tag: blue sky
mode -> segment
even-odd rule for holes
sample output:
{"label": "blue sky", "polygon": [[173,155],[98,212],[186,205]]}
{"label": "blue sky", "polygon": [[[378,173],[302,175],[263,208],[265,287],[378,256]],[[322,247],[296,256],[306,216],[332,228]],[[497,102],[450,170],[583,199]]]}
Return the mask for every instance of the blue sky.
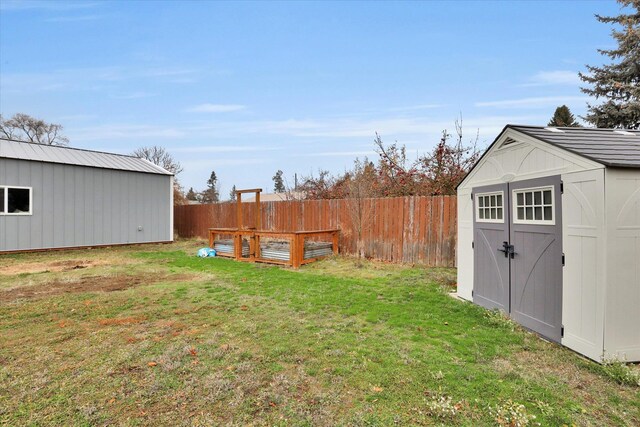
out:
{"label": "blue sky", "polygon": [[1,0],[0,5],[0,112],[6,118],[20,111],[63,125],[72,146],[125,153],[144,145],[164,145],[185,168],[179,178],[185,187],[203,188],[212,169],[219,177],[222,195],[226,197],[231,186],[271,189],[273,172],[281,168],[291,185],[294,172],[304,176],[322,169],[341,173],[359,156],[375,157],[372,141],[377,131],[385,141],[405,144],[412,155],[431,151],[442,129],[451,129],[460,112],[469,139],[479,130],[481,145],[486,146],[507,123],[545,125],[558,105],[567,104],[575,114],[584,114],[587,98],[581,94],[577,72],[606,61],[595,49],[613,47],[609,26],[596,22],[594,13],[614,15],[620,11],[617,2],[338,2],[229,3],[196,1],[66,2]]}

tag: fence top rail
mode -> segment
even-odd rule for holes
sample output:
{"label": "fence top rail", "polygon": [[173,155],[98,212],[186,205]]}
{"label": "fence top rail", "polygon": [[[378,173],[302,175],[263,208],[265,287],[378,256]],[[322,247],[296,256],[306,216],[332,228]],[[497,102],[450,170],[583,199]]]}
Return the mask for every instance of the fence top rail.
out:
{"label": "fence top rail", "polygon": [[232,233],[255,234],[260,234],[283,235],[305,235],[330,234],[339,232],[341,230],[337,229],[311,230],[307,231],[281,231],[263,230],[249,229],[227,228],[208,228],[209,232],[220,233]]}
{"label": "fence top rail", "polygon": [[[383,201],[391,201],[404,199],[408,200],[409,199],[457,199],[457,195],[434,195],[430,196],[424,195],[416,196],[400,196],[386,197],[364,198],[360,200],[372,202]],[[260,204],[296,203],[319,202],[343,202],[355,199],[345,198],[347,199],[293,199],[273,200],[267,201],[261,200]],[[202,207],[213,206],[226,206],[230,205],[234,206],[238,203],[234,201],[220,201],[222,202],[207,203],[193,204],[177,205],[173,207],[176,209],[198,209]],[[254,192],[262,189],[251,189],[249,190],[240,190],[244,193]],[[243,199],[243,203],[254,204],[254,200],[247,201]],[[248,205],[243,205],[244,209]]]}

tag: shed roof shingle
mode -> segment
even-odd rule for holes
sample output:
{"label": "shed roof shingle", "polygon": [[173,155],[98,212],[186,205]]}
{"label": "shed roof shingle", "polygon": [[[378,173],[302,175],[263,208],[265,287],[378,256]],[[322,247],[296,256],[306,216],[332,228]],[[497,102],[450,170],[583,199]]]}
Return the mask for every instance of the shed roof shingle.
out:
{"label": "shed roof shingle", "polygon": [[38,144],[4,139],[0,139],[0,158],[6,158],[83,166],[98,168],[119,170],[166,175],[173,174],[146,160],[131,156],[73,148]]}
{"label": "shed roof shingle", "polygon": [[564,149],[610,167],[640,168],[640,130],[627,130],[588,128],[565,127],[551,128],[540,126],[507,125],[507,127],[527,135]]}

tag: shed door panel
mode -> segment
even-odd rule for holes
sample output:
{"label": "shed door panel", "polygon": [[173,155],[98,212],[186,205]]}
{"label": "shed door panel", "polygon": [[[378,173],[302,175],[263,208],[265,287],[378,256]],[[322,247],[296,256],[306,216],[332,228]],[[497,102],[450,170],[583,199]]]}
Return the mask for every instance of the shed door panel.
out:
{"label": "shed door panel", "polygon": [[[490,309],[500,309],[509,313],[509,259],[499,250],[503,248],[503,242],[509,241],[508,216],[508,204],[505,199],[508,195],[508,188],[506,184],[473,188],[474,214],[474,280],[473,299],[474,303]],[[502,209],[500,216],[498,209]]]}
{"label": "shed door panel", "polygon": [[559,342],[561,338],[562,318],[562,237],[560,176],[510,183],[511,210],[512,220],[510,228],[510,241],[514,248],[515,255],[511,261],[511,270],[510,274],[511,290],[510,302],[511,308],[511,317],[520,324],[552,340]]}

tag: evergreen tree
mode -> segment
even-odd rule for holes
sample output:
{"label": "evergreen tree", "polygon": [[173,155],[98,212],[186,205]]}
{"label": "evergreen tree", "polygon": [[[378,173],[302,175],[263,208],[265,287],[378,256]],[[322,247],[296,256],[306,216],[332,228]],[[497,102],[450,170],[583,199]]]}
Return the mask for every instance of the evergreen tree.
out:
{"label": "evergreen tree", "polygon": [[627,128],[636,129],[640,128],[640,0],[618,0],[626,12],[614,17],[608,17],[596,15],[597,21],[622,26],[621,30],[613,29],[612,36],[618,44],[617,48],[611,49],[599,49],[598,52],[610,58],[613,62],[601,67],[587,66],[588,74],[579,73],[580,79],[592,86],[580,89],[585,93],[598,99],[603,97],[604,103],[597,105],[588,104],[588,113],[584,118],[597,127],[612,128]]}
{"label": "evergreen tree", "polygon": [[187,192],[186,197],[189,200],[196,201],[197,199],[197,194],[194,190],[193,187],[190,187],[189,191]]}
{"label": "evergreen tree", "polygon": [[219,200],[218,182],[217,177],[215,171],[212,171],[210,177],[207,181],[208,188],[202,192],[201,196],[203,203],[211,203],[218,202]]}
{"label": "evergreen tree", "polygon": [[283,178],[283,172],[282,170],[278,170],[272,178],[274,183],[274,192],[277,193],[283,193],[285,192],[285,188]]}
{"label": "evergreen tree", "polygon": [[231,190],[229,195],[230,197],[230,201],[235,201],[236,199],[236,187],[234,184]]}
{"label": "evergreen tree", "polygon": [[551,120],[549,121],[548,126],[559,127],[580,127],[580,124],[576,121],[574,116],[566,105],[561,106],[557,107]]}

